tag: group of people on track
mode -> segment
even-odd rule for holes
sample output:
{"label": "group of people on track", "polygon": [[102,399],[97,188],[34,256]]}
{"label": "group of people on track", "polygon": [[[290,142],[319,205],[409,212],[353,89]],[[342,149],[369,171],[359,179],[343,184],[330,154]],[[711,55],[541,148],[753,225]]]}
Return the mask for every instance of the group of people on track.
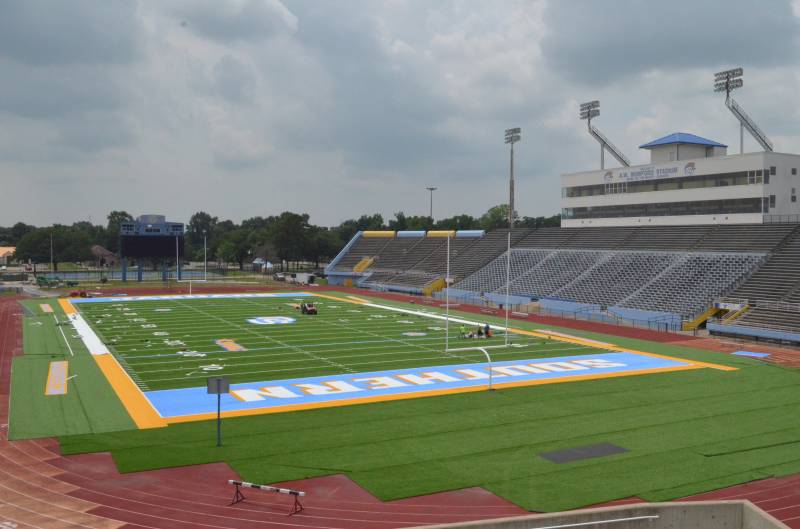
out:
{"label": "group of people on track", "polygon": [[467,338],[471,339],[476,338],[491,338],[493,334],[492,330],[488,323],[482,327],[479,325],[475,331],[469,330],[462,324],[459,329],[460,333],[459,334],[460,338]]}

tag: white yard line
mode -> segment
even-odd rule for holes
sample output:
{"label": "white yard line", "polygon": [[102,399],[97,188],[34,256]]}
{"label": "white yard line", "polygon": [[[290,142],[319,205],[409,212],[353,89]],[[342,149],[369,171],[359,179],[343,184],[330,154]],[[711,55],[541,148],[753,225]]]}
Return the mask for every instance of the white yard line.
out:
{"label": "white yard line", "polygon": [[341,364],[332,361],[326,358],[318,356],[301,348],[287,344],[269,336],[260,334],[246,327],[219,317],[187,304],[186,306],[211,318],[221,321],[254,335],[271,340],[280,345],[290,347],[303,354],[315,360],[323,362],[346,371],[353,372],[352,370]]}
{"label": "white yard line", "polygon": [[64,332],[62,326],[59,322],[57,317],[54,313],[53,315],[54,319],[59,330],[68,348],[70,355],[70,356],[74,356],[74,353]]}

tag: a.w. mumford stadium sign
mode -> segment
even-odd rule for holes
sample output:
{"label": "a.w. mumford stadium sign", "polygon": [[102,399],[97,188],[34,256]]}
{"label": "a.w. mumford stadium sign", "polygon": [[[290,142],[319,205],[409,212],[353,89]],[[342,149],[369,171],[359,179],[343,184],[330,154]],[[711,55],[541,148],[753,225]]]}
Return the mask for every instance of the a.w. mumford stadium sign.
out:
{"label": "a.w. mumford stadium sign", "polygon": [[604,175],[604,181],[609,182],[625,181],[629,182],[634,181],[642,181],[672,178],[690,176],[694,176],[696,168],[695,162],[680,162],[670,165],[650,165],[614,170],[606,171]]}

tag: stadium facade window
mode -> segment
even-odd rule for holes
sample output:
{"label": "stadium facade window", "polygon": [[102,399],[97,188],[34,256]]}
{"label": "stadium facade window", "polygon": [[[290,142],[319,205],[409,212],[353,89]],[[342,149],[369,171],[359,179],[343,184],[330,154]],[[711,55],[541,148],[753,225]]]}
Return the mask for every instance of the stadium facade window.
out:
{"label": "stadium facade window", "polygon": [[776,167],[774,166],[770,166],[769,170],[769,174],[772,175],[776,175]]}
{"label": "stadium facade window", "polygon": [[776,196],[771,194],[769,198],[770,208],[775,208],[776,206]]}
{"label": "stadium facade window", "polygon": [[791,175],[797,175],[797,168],[792,168],[791,171]]}
{"label": "stadium facade window", "polygon": [[[751,198],[702,201],[605,206],[565,208],[561,211],[564,219],[582,219],[605,218],[634,217],[676,216],[693,215],[718,215],[731,214],[758,213],[762,211],[762,198]],[[767,207],[769,203],[765,197],[763,201],[763,208]]]}
{"label": "stadium facade window", "polygon": [[[689,189],[708,188],[741,185],[756,184],[756,171],[742,171],[737,172],[653,180],[641,181],[627,181],[562,188],[562,197],[570,198],[625,193],[631,193]],[[758,177],[759,184],[763,177]]]}

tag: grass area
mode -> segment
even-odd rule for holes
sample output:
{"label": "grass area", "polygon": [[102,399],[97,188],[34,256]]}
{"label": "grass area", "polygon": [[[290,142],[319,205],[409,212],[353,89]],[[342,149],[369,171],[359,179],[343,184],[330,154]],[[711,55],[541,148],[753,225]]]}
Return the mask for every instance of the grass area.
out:
{"label": "grass area", "polygon": [[[749,359],[643,341],[572,330],[565,332],[614,343],[627,348],[738,367],[738,372],[708,369],[519,388],[224,420],[222,448],[215,448],[215,421],[176,424],[162,429],[61,437],[64,454],[109,450],[122,472],[226,461],[247,481],[271,483],[344,472],[383,501],[479,485],[528,509],[540,511],[564,510],[636,495],[648,500],[666,500],[770,476],[800,472],[800,427],[793,426],[793,413],[800,402],[800,372]],[[245,304],[219,300],[200,306],[199,302],[140,302],[121,305],[151,308],[128,317],[122,309],[107,317],[94,312],[101,304],[84,306],[87,316],[107,318],[97,327],[120,332],[116,354],[132,354],[127,344],[143,344],[143,329],[121,323],[144,314],[153,323],[186,340],[186,347],[200,351],[217,337],[236,338],[252,349],[235,358],[251,360],[231,363],[229,374],[244,381],[284,376],[288,368],[292,376],[327,372],[331,360],[349,369],[387,369],[395,366],[432,365],[432,352],[441,351],[441,335],[428,320],[377,318],[381,313],[355,306],[329,302],[322,305],[322,313],[294,324],[252,328],[240,322],[252,316],[294,315],[271,300]],[[540,457],[539,453],[606,441],[629,449],[627,453],[557,465]],[[181,362],[164,366],[137,363],[132,367],[147,384],[165,384],[163,372],[180,375],[194,366]],[[142,362],[176,361],[174,349],[155,342]],[[286,346],[297,356],[314,351],[319,359],[304,358],[302,367],[287,367]],[[524,355],[558,356],[533,339]],[[227,361],[235,355],[207,350]],[[519,324],[521,328],[551,328],[543,325]],[[402,336],[409,329],[427,336]],[[171,308],[169,312],[155,312],[155,308]]]}
{"label": "grass area", "polygon": [[[142,390],[152,390],[202,386],[210,373],[228,376],[233,383],[346,373],[354,373],[424,366],[483,362],[483,355],[476,351],[444,353],[445,331],[444,322],[424,316],[406,314],[330,300],[316,300],[320,310],[317,316],[301,316],[295,306],[308,298],[296,297],[241,298],[82,303],[77,305]],[[514,335],[515,348],[492,351],[493,359],[497,361],[597,353],[596,348]],[[260,325],[248,321],[258,317],[294,319],[290,324]],[[230,352],[216,342],[222,339],[230,339],[246,350]],[[480,344],[501,343],[502,336]],[[456,338],[459,326],[453,325],[451,337]],[[462,346],[476,345],[473,341],[462,341]]]}
{"label": "grass area", "polygon": [[[111,387],[71,327],[57,325],[57,320],[67,320],[56,300],[23,300],[26,313],[23,323],[23,356],[13,358],[9,426],[9,436],[11,440],[70,434],[129,430],[135,426]],[[45,395],[45,388],[50,362],[68,360],[69,375],[74,376],[68,382],[66,395]],[[40,305],[49,305],[54,312],[44,313]]]}

